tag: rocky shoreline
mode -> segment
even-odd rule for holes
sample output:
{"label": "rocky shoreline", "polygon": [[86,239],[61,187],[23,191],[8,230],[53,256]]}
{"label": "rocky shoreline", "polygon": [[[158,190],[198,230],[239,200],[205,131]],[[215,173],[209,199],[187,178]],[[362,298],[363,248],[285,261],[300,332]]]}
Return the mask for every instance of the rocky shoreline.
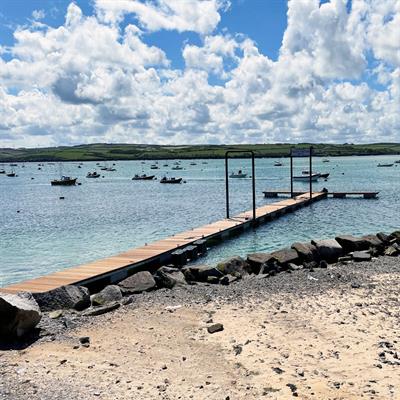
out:
{"label": "rocky shoreline", "polygon": [[[41,309],[41,320],[36,327],[18,340],[2,341],[0,377],[0,399],[83,399],[97,397],[108,399],[123,398],[132,390],[141,398],[185,399],[222,398],[292,398],[357,398],[386,399],[397,398],[399,358],[398,327],[399,315],[398,282],[400,271],[400,233],[369,235],[362,238],[342,236],[335,239],[299,244],[271,253],[251,254],[245,259],[234,257],[216,266],[188,266],[178,269],[163,267],[154,274],[141,272],[92,296],[83,288],[62,288],[59,292],[36,297]],[[178,384],[175,378],[181,371],[157,363],[177,355],[190,359],[196,350],[196,362],[183,367],[203,371],[203,365],[212,370],[213,363],[236,377],[227,383],[217,370],[197,384],[194,376],[188,376],[185,383]],[[99,382],[100,372],[94,373],[101,359],[113,363],[136,362],[131,366],[134,376],[124,368],[121,376],[130,376],[131,383],[108,381],[108,387]],[[365,360],[365,374],[360,381],[350,376],[352,367],[348,352],[356,348],[353,358]],[[71,380],[63,381],[62,368],[72,374]],[[337,365],[326,365],[333,361],[342,365],[344,371],[337,373]],[[148,377],[136,369],[137,364],[146,370],[149,365]],[[144,354],[140,348],[142,342],[146,342],[148,347]],[[86,378],[88,387],[78,387]],[[252,356],[246,356],[247,348],[252,348]],[[370,341],[370,345],[362,349],[357,348]],[[308,369],[310,361],[315,370]],[[125,353],[133,359],[125,360]],[[153,340],[146,340],[149,333]]]}

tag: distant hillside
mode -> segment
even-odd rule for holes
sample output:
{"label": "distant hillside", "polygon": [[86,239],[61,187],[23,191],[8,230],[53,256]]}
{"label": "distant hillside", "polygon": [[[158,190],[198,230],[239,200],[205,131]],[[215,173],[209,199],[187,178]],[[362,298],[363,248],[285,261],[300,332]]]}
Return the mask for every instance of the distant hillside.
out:
{"label": "distant hillside", "polygon": [[[227,150],[253,150],[257,157],[283,157],[288,155],[291,147],[302,148],[308,148],[311,144],[304,143],[296,145],[287,144],[228,145],[192,145],[170,146],[127,144],[98,144],[29,149],[24,148],[18,149],[0,149],[0,162],[37,161],[89,161],[112,160],[159,159],[171,159],[178,158],[182,159],[205,158],[223,158]],[[400,143],[376,143],[374,144],[314,144],[314,155],[319,156],[371,155],[400,154]],[[245,156],[237,152],[231,156],[238,157]]]}

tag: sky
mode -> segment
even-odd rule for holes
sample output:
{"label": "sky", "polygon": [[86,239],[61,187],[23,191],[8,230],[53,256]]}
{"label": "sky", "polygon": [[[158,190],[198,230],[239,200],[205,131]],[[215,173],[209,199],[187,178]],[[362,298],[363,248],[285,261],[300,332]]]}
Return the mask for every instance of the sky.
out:
{"label": "sky", "polygon": [[191,144],[306,142],[352,143],[400,142],[400,0],[97,0],[0,0],[0,147],[37,147],[106,142],[113,143]]}

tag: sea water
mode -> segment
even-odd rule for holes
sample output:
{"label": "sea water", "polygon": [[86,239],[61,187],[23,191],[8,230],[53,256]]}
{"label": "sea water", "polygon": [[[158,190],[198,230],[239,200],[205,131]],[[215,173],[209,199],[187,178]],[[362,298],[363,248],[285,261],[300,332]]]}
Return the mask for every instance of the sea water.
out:
{"label": "sea water", "polygon": [[[225,217],[225,180],[224,160],[181,160],[183,170],[173,171],[174,161],[158,161],[159,170],[149,169],[156,161],[114,161],[116,172],[101,171],[95,162],[41,163],[19,163],[17,167],[11,167],[7,164],[0,165],[0,169],[13,170],[19,175],[13,178],[0,174],[0,286],[39,276],[113,255],[150,242],[221,219]],[[226,257],[262,251],[269,251],[286,246],[295,241],[334,237],[339,234],[364,234],[382,231],[389,232],[400,228],[400,163],[388,168],[377,168],[377,163],[393,163],[400,156],[364,156],[360,157],[329,157],[330,163],[323,163],[321,158],[314,157],[313,171],[331,173],[328,179],[313,183],[316,191],[325,187],[332,191],[379,191],[379,199],[334,199],[322,200],[227,241],[211,249],[201,262],[215,263]],[[285,166],[275,167],[273,162],[279,159],[256,159],[256,202],[258,206],[278,200],[264,198],[262,190],[290,189],[289,159],[280,159]],[[230,179],[231,216],[251,208],[251,179]],[[82,185],[70,187],[50,186],[50,180],[60,177],[60,173],[78,178]],[[229,161],[229,172],[236,172],[240,169],[251,176],[251,164],[249,159],[234,159]],[[163,175],[181,177],[186,182],[178,185],[159,184],[159,180]],[[295,175],[308,168],[308,158],[295,158],[294,163]],[[156,174],[158,181],[135,181],[131,179],[135,173]],[[95,179],[86,178],[87,171],[99,171],[102,177]],[[295,190],[308,190],[308,183],[295,182]]]}

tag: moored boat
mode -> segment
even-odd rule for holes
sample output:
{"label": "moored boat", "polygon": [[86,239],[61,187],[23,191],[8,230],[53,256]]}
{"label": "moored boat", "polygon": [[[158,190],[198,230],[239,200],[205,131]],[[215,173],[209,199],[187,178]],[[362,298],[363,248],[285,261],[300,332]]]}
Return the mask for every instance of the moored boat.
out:
{"label": "moored boat", "polygon": [[322,161],[323,163],[327,163],[331,161],[328,159],[323,159]]}
{"label": "moored boat", "polygon": [[131,179],[134,180],[153,180],[155,177],[155,175],[148,175],[144,174],[140,175],[139,174],[135,174],[133,178]]}
{"label": "moored boat", "polygon": [[8,177],[16,177],[16,175],[14,171],[11,172],[6,174]]}
{"label": "moored boat", "polygon": [[51,181],[51,185],[56,186],[72,186],[76,185],[77,178],[72,178],[67,176],[63,176],[59,179],[55,179]]}
{"label": "moored boat", "polygon": [[380,163],[376,166],[379,167],[391,167],[395,164],[391,163]]}
{"label": "moored boat", "polygon": [[243,173],[242,170],[238,170],[238,172],[236,173],[232,172],[229,176],[231,178],[246,178],[247,174],[248,173]]}
{"label": "moored boat", "polygon": [[155,169],[159,169],[158,165],[152,164],[154,165],[149,166],[151,167],[149,168],[154,170]]}
{"label": "moored boat", "polygon": [[321,174],[312,174],[311,177],[308,173],[308,175],[294,176],[293,175],[293,180],[300,181],[308,182],[310,179],[310,177],[312,181],[317,181],[319,179],[320,175]]}
{"label": "moored boat", "polygon": [[283,163],[279,162],[280,161],[275,161],[274,164],[274,166],[279,167],[279,166],[283,166]]}
{"label": "moored boat", "polygon": [[4,174],[7,172],[3,169],[1,169],[0,172],[0,174]]}
{"label": "moored boat", "polygon": [[88,172],[87,176],[85,177],[90,178],[99,178],[100,176],[100,174],[95,171],[93,172]]}
{"label": "moored boat", "polygon": [[172,177],[168,178],[165,176],[160,180],[160,183],[169,184],[177,184],[181,183],[182,179],[183,178],[176,178]]}
{"label": "moored boat", "polygon": [[179,165],[175,165],[177,166],[172,167],[172,170],[181,170],[184,168]]}

